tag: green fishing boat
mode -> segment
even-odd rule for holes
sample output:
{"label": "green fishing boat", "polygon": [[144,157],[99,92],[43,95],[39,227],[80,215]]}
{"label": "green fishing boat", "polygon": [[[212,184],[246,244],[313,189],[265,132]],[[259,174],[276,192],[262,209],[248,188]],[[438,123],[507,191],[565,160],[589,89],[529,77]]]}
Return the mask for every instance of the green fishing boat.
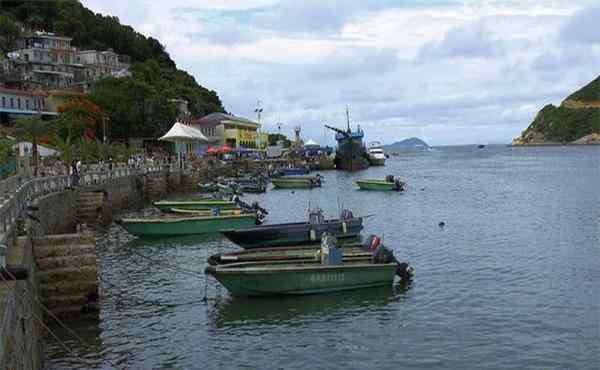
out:
{"label": "green fishing boat", "polygon": [[298,188],[305,189],[310,189],[316,187],[320,187],[322,182],[320,176],[283,176],[285,177],[275,178],[271,180],[275,188],[282,189],[294,189]]}
{"label": "green fishing boat", "polygon": [[324,265],[320,262],[268,261],[234,263],[207,267],[205,273],[213,276],[235,296],[297,295],[323,293],[388,285],[392,285],[396,274],[398,265],[396,263],[376,264],[366,260],[359,259],[351,262],[345,261],[339,265]]}
{"label": "green fishing boat", "polygon": [[406,263],[401,263],[394,257],[393,252],[380,244],[381,239],[371,235],[368,240],[359,246],[341,248],[335,237],[325,234],[322,238],[320,247],[289,247],[225,253],[211,256],[208,260],[210,265],[205,269],[205,273],[213,276],[235,296],[296,295],[321,293],[389,285],[393,283],[395,274],[405,281],[410,281],[414,274],[414,269]]}
{"label": "green fishing boat", "polygon": [[[318,261],[319,257],[319,245],[299,245],[297,246],[265,248],[259,248],[247,250],[222,253],[215,254],[210,256],[207,261],[211,265],[217,265],[243,262],[274,261],[288,261],[305,262]],[[372,258],[372,252],[363,250],[360,242],[352,242],[354,243],[338,244],[343,252],[343,260],[348,261],[360,259],[369,260]]]}
{"label": "green fishing boat", "polygon": [[199,200],[177,201],[166,200],[152,203],[154,206],[164,211],[170,211],[171,209],[192,210],[208,210],[216,208],[225,209],[232,209],[238,207],[234,201],[214,199],[201,199]]}
{"label": "green fishing boat", "polygon": [[242,210],[240,208],[226,209],[220,209],[217,214],[215,209],[207,210],[197,210],[185,209],[173,208],[168,211],[171,213],[190,216],[203,216],[226,215],[238,215],[242,214]]}
{"label": "green fishing boat", "polygon": [[116,221],[118,224],[131,234],[140,237],[157,237],[200,234],[216,233],[226,229],[235,229],[248,227],[256,223],[257,217],[253,212],[248,214],[232,215],[206,216],[165,216],[154,218],[145,219],[131,218],[124,218]]}
{"label": "green fishing boat", "polygon": [[357,184],[361,190],[366,190],[389,191],[404,191],[406,188],[406,183],[391,176],[387,176],[385,180],[371,179],[360,179],[356,181]]}

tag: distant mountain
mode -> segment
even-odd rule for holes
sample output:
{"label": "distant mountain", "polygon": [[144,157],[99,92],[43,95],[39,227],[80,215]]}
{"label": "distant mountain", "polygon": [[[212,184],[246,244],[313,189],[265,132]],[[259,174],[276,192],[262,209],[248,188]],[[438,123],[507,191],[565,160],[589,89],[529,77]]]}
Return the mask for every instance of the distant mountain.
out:
{"label": "distant mountain", "polygon": [[386,151],[404,150],[411,149],[424,149],[429,148],[429,145],[422,140],[415,137],[413,137],[391,144],[383,146]]}

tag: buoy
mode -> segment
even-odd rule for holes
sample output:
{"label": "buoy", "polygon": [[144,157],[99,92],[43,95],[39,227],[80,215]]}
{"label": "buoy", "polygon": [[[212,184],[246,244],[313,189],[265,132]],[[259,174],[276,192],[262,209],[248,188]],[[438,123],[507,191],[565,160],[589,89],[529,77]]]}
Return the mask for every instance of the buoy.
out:
{"label": "buoy", "polygon": [[441,229],[442,228],[445,226],[445,222],[441,221],[438,223],[438,225]]}

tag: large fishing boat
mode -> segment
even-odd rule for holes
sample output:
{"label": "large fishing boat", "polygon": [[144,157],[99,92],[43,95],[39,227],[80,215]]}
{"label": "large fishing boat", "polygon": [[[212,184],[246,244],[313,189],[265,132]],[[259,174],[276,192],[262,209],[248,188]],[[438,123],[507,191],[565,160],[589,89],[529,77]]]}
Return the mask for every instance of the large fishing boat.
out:
{"label": "large fishing boat", "polygon": [[349,116],[349,112],[347,108],[346,112],[347,122],[347,128],[345,131],[331,126],[325,125],[325,127],[336,132],[335,138],[338,143],[338,146],[336,150],[335,161],[336,169],[340,170],[351,171],[361,170],[369,167],[368,155],[363,142],[364,132],[358,125],[356,131],[352,131],[350,127]]}

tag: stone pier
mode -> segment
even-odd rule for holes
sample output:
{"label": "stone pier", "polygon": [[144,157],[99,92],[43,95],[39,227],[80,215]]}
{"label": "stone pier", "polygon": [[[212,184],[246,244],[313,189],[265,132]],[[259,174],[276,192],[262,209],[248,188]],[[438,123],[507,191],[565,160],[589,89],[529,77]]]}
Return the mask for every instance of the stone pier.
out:
{"label": "stone pier", "polygon": [[39,287],[42,302],[56,317],[68,317],[77,316],[90,311],[97,311],[99,298],[97,272],[95,242],[94,234],[90,232],[75,234],[52,235],[33,240],[34,254],[38,269]]}

